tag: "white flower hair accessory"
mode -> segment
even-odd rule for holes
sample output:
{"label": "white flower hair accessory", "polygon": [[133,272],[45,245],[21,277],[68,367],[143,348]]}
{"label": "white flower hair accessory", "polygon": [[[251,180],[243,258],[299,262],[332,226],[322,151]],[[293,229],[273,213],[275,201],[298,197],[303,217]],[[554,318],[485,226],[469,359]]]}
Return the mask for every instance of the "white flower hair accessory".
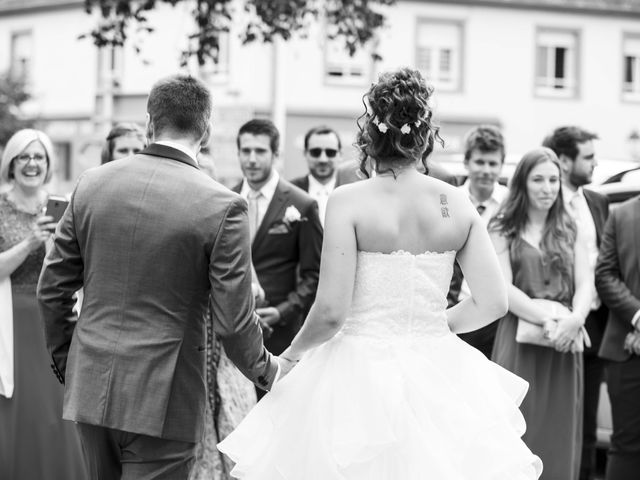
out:
{"label": "white flower hair accessory", "polygon": [[404,123],[400,129],[400,130],[402,134],[409,134],[411,131],[411,129],[408,123]]}
{"label": "white flower hair accessory", "polygon": [[295,206],[292,205],[286,208],[283,218],[283,221],[288,224],[289,224],[300,221],[302,217],[300,213]]}
{"label": "white flower hair accessory", "polygon": [[374,117],[372,121],[377,127],[380,132],[384,134],[385,133],[388,131],[388,127],[384,122],[380,122],[378,118],[376,117]]}

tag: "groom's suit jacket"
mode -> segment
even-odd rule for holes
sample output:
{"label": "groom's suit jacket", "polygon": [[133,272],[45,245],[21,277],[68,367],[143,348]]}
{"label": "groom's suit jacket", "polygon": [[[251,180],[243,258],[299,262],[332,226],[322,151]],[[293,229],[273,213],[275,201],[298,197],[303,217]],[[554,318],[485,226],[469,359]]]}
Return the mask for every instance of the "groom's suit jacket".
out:
{"label": "groom's suit jacket", "polygon": [[[53,248],[47,256],[39,282],[38,294],[47,343],[59,379],[65,383],[64,419],[168,439],[195,442],[201,438],[205,405],[205,313],[210,293],[215,332],[221,337],[227,354],[243,373],[264,389],[271,387],[278,365],[264,347],[251,291],[249,229],[246,201],[200,172],[193,159],[181,151],[154,143],[139,154],[85,172],[78,181],[70,203],[56,231]],[[74,291],[84,287],[83,305],[77,324],[72,312]]]}
{"label": "groom's suit jacket", "polygon": [[[255,236],[252,245],[252,259],[259,281],[265,292],[267,303],[279,311],[281,319],[279,323],[273,326],[273,332],[265,341],[268,351],[279,355],[289,344],[300,328],[305,316],[315,297],[318,282],[323,232],[319,217],[317,203],[305,192],[285,180],[280,179],[274,194]],[[300,212],[301,220],[289,223],[285,221],[285,211],[292,206]],[[233,190],[237,192],[241,192],[242,184],[238,184]]]}

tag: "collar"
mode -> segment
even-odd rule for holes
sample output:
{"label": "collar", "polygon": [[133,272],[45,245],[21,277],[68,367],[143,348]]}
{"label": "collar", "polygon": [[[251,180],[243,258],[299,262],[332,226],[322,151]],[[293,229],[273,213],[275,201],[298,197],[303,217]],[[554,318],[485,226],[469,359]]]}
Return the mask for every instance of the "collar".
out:
{"label": "collar", "polygon": [[153,143],[161,145],[165,145],[178,150],[184,153],[190,157],[198,165],[196,154],[192,150],[185,146],[179,143],[173,141],[167,140],[161,140],[153,142]]}
{"label": "collar", "polygon": [[[276,170],[272,170],[271,176],[265,185],[262,186],[258,191],[270,202],[274,195],[278,185],[280,177]],[[251,189],[245,177],[242,183],[241,191],[240,192],[241,196],[247,200],[248,194]]]}
{"label": "collar", "polygon": [[471,193],[470,188],[470,182],[468,178],[460,188],[465,190],[475,207],[481,203],[483,204],[490,203],[501,204],[505,198],[508,192],[508,188],[496,182],[492,193],[488,200],[484,202],[478,202],[475,198]]}
{"label": "collar", "polygon": [[[577,188],[575,192],[572,192],[567,188],[564,189],[563,195],[564,204],[569,205],[574,198],[580,198],[580,197],[584,198],[584,194],[583,187],[581,186]],[[563,187],[564,188],[564,184]]]}
{"label": "collar", "polygon": [[309,191],[314,190],[322,190],[333,191],[336,185],[337,177],[335,171],[332,177],[326,184],[323,184],[316,179],[312,174],[308,174],[309,186]]}

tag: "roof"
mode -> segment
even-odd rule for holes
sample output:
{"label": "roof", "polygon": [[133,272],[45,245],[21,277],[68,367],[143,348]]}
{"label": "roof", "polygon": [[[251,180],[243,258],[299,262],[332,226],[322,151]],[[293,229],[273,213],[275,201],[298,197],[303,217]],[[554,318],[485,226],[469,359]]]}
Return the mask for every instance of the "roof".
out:
{"label": "roof", "polygon": [[84,0],[0,0],[0,14],[7,13],[17,13],[32,10],[57,9],[62,8],[73,7],[84,8]]}
{"label": "roof", "polygon": [[640,16],[640,0],[418,0],[427,3],[467,4],[465,5],[513,8],[522,8],[540,10],[551,10],[569,12],[577,12],[595,14],[623,15]]}

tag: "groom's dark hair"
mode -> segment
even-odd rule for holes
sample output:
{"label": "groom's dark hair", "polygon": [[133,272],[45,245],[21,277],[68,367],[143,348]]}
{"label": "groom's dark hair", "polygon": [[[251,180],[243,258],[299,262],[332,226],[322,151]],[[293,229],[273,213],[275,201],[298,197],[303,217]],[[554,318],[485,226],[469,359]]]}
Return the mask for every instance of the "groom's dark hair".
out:
{"label": "groom's dark hair", "polygon": [[156,134],[169,131],[199,139],[205,134],[211,118],[212,104],[210,91],[202,82],[191,76],[179,74],[160,79],[152,88],[147,101],[147,111]]}

